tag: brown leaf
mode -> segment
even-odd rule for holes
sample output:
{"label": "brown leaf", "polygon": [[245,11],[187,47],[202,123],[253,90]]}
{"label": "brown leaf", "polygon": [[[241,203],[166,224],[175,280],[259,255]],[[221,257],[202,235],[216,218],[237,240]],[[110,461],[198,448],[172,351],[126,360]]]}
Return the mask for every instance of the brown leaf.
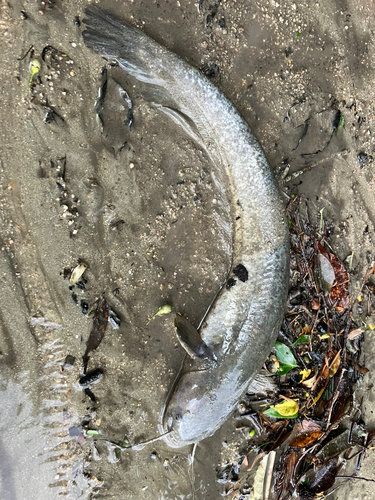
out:
{"label": "brown leaf", "polygon": [[314,367],[315,372],[314,376],[309,379],[306,380],[301,383],[308,388],[312,388],[314,385],[316,381],[318,375],[318,371],[317,367]]}
{"label": "brown leaf", "polygon": [[331,423],[333,424],[340,419],[341,419],[348,409],[352,398],[352,395],[350,391],[349,394],[344,394],[339,397],[334,407],[334,410],[332,414]]}
{"label": "brown leaf", "polygon": [[318,310],[320,309],[320,305],[318,301],[314,299],[313,299],[311,304],[311,308],[314,310]]}
{"label": "brown leaf", "polygon": [[304,448],[313,442],[317,439],[322,435],[322,431],[321,426],[311,421],[307,420],[303,420],[302,422],[296,425],[296,429],[297,433],[296,437],[288,445],[292,447]]}
{"label": "brown leaf", "polygon": [[326,354],[324,361],[324,363],[321,371],[321,375],[324,379],[328,379],[327,378],[329,374],[329,354]]}
{"label": "brown leaf", "polygon": [[334,254],[330,254],[330,261],[334,270],[335,274],[335,284],[329,293],[329,297],[331,301],[335,306],[336,310],[341,314],[349,307],[349,276],[344,265]]}
{"label": "brown leaf", "polygon": [[363,333],[363,329],[359,328],[354,330],[353,329],[350,333],[349,331],[348,337],[347,335],[348,340],[352,340],[356,338],[362,334]]}
{"label": "brown leaf", "polygon": [[302,435],[295,438],[290,442],[289,446],[293,447],[304,448],[310,444],[318,439],[322,434],[322,432],[313,432],[306,434]]}
{"label": "brown leaf", "polygon": [[335,480],[338,473],[342,467],[342,464],[337,464],[335,460],[330,459],[315,469],[315,474],[308,486],[308,491],[315,493],[325,492],[334,485]]}
{"label": "brown leaf", "polygon": [[340,358],[340,354],[341,350],[337,352],[334,358],[329,367],[329,377],[332,378],[336,373],[340,365],[341,360]]}
{"label": "brown leaf", "polygon": [[294,451],[289,454],[286,465],[285,470],[284,485],[283,490],[285,491],[287,490],[289,486],[294,486],[294,471],[297,461],[298,456],[297,455]]}
{"label": "brown leaf", "polygon": [[369,369],[360,365],[353,360],[354,359],[349,358],[352,363],[354,367],[359,373],[364,374],[368,373],[369,371]]}
{"label": "brown leaf", "polygon": [[321,431],[321,429],[322,429],[320,425],[310,420],[304,419],[304,420],[296,425],[297,436],[305,433]]}

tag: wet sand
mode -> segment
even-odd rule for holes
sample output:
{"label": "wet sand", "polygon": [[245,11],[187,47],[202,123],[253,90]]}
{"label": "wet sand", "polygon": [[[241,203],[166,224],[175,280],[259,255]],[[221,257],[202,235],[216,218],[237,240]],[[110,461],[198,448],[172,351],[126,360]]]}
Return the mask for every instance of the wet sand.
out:
{"label": "wet sand", "polygon": [[[192,498],[192,482],[197,490],[195,499],[217,500],[223,489],[216,481],[216,466],[235,460],[246,439],[236,431],[233,417],[215,435],[198,446],[194,471],[189,468],[189,449],[172,450],[160,441],[140,451],[123,451],[119,462],[104,440],[137,442],[157,436],[159,414],[184,355],[175,337],[172,316],[158,317],[146,327],[147,320],[166,301],[197,325],[225,277],[230,261],[214,214],[218,195],[210,177],[210,161],[199,146],[154,108],[119,68],[107,68],[107,93],[103,109],[103,131],[93,111],[106,62],[85,48],[76,16],[82,21],[85,2],[0,2],[1,86],[0,255],[0,418],[1,432],[0,490],[4,499],[87,498],[102,484],[96,498],[145,499]],[[197,67],[202,68],[244,116],[263,147],[281,187],[287,195],[302,194],[313,218],[324,208],[324,216],[335,224],[330,244],[341,260],[354,252],[353,295],[358,289],[366,268],[374,259],[374,120],[374,16],[371,2],[294,2],[199,1],[200,10],[194,1],[104,1],[98,4],[129,21]],[[103,293],[122,321],[119,330],[108,327],[103,341],[89,362],[89,369],[101,368],[105,376],[92,390],[98,400],[94,403],[77,384],[82,368],[82,357],[93,319],[82,312]],[[370,370],[354,399],[362,404],[363,419],[370,428],[374,425],[372,333],[365,333],[363,361]],[[370,482],[352,481],[331,498],[375,499]],[[85,288],[70,289],[63,271],[82,260],[88,264]],[[20,60],[32,45],[42,65],[32,93],[28,90],[30,54]],[[119,86],[126,90],[133,101],[134,123],[129,130],[127,105],[119,95]],[[368,452],[359,475],[373,479],[374,453]],[[78,429],[84,422],[101,434],[85,439]],[[77,358],[72,368],[60,371],[67,354]],[[33,324],[33,318],[46,318],[47,326]]]}

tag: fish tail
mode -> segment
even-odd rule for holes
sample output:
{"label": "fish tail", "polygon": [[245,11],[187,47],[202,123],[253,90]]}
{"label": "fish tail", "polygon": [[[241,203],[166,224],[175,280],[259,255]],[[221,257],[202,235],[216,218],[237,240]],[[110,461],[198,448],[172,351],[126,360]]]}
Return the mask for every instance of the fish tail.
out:
{"label": "fish tail", "polygon": [[166,50],[139,30],[133,27],[109,13],[93,5],[86,8],[84,21],[86,28],[82,35],[86,46],[105,58],[115,60],[130,75],[140,81],[156,86],[165,86],[165,80],[168,78],[167,73],[160,60],[160,57]]}

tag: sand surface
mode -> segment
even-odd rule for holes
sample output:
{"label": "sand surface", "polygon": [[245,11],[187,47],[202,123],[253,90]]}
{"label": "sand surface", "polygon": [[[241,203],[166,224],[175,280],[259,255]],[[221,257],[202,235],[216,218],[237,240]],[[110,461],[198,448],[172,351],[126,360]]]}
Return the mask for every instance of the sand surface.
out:
{"label": "sand surface", "polygon": [[[158,436],[158,416],[185,354],[175,338],[172,315],[158,318],[146,326],[147,320],[166,301],[197,325],[228,272],[229,258],[220,244],[220,230],[213,215],[217,194],[210,177],[210,159],[184,132],[154,108],[119,68],[107,68],[107,92],[101,125],[93,108],[107,63],[84,47],[79,24],[86,2],[67,0],[34,1],[0,0],[0,149],[0,491],[2,500],[29,500],[89,498],[93,492],[101,499],[192,499],[193,483],[197,500],[218,500],[223,488],[216,481],[216,467],[236,458],[242,438],[235,430],[234,418],[197,448],[194,475],[189,467],[190,449],[172,450],[160,441],[139,451],[123,451],[119,462],[105,440],[121,443],[126,435],[130,442],[146,440]],[[286,195],[302,194],[314,219],[324,207],[324,216],[335,225],[330,241],[334,252],[343,260],[354,251],[353,295],[374,256],[375,197],[374,192],[374,135],[375,20],[373,2],[323,0],[316,2],[221,0],[123,0],[105,0],[98,4],[126,19],[206,73],[239,110],[259,140]],[[98,400],[93,403],[78,386],[82,357],[93,319],[82,312],[103,293],[122,321],[119,330],[108,327],[103,341],[88,363],[104,372],[103,380],[91,388]],[[361,403],[362,417],[370,428],[374,425],[373,355],[372,333],[365,333],[364,362],[370,370],[354,398]],[[373,484],[352,480],[329,498],[375,500]],[[85,289],[70,289],[63,269],[76,266],[79,260],[88,264]],[[25,55],[31,46],[42,65],[32,93],[28,90],[30,54]],[[119,93],[119,86],[127,91],[135,108],[132,129],[127,126],[128,108]],[[374,479],[374,454],[368,452],[359,475]],[[101,433],[86,440],[79,431],[83,421]],[[72,369],[60,370],[67,354],[77,358]]]}

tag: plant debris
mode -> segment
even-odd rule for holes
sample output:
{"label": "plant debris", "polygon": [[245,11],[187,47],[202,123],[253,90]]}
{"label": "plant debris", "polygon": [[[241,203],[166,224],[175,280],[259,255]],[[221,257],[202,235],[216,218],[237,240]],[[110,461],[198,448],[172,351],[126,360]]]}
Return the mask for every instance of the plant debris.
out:
{"label": "plant debris", "polygon": [[[360,418],[360,410],[353,405],[353,394],[358,383],[369,370],[360,364],[361,346],[366,323],[359,315],[366,307],[356,310],[355,305],[362,302],[366,293],[368,304],[366,314],[370,315],[375,286],[375,268],[368,270],[355,300],[350,300],[349,291],[350,274],[354,272],[349,262],[342,262],[333,252],[328,239],[332,229],[324,219],[322,210],[314,226],[311,222],[306,208],[306,217],[301,216],[298,197],[290,201],[287,212],[291,243],[291,281],[286,313],[278,340],[265,366],[277,384],[278,390],[271,395],[247,394],[239,406],[241,421],[246,417],[258,433],[246,431],[247,443],[238,464],[227,464],[228,470],[238,465],[237,484],[225,490],[233,498],[241,498],[243,484],[249,484],[249,477],[261,466],[267,491],[262,492],[274,500],[286,500],[290,499],[313,500],[330,493],[341,470],[351,458],[358,457],[353,477],[358,474],[361,461],[372,440],[375,431],[368,432]],[[264,472],[264,460],[276,451],[275,463]],[[247,429],[243,425],[237,429]]]}
{"label": "plant debris", "polygon": [[86,350],[83,356],[84,374],[86,374],[88,361],[89,361],[89,354],[99,346],[103,338],[108,324],[109,314],[110,309],[108,304],[103,293],[99,298],[94,314],[93,325],[86,346]]}

